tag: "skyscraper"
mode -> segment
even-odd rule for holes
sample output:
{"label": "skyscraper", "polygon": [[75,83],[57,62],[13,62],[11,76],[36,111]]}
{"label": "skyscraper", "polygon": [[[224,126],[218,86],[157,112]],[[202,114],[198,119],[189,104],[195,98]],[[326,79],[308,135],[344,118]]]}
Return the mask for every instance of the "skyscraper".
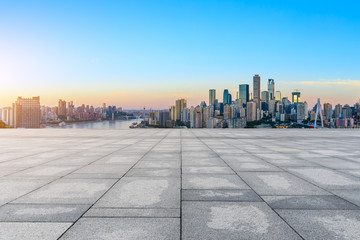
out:
{"label": "skyscraper", "polygon": [[241,99],[242,103],[246,105],[247,102],[249,102],[249,85],[247,84],[243,84],[239,85],[239,99]]}
{"label": "skyscraper", "polygon": [[66,116],[66,101],[61,99],[59,99],[58,106],[58,115],[61,116]]}
{"label": "skyscraper", "polygon": [[175,120],[178,121],[176,120],[181,120],[181,113],[182,113],[184,108],[186,108],[186,102],[188,102],[184,99],[178,99],[177,101],[176,99],[175,114]]}
{"label": "skyscraper", "polygon": [[294,92],[292,92],[292,102],[297,104],[298,103],[300,102],[300,92],[298,91]]}
{"label": "skyscraper", "polygon": [[214,89],[210,89],[209,92],[209,106],[213,106],[215,104],[216,94],[216,90]]}
{"label": "skyscraper", "polygon": [[268,105],[270,100],[270,95],[268,91],[262,91],[261,94],[261,100],[267,103]]}
{"label": "skyscraper", "polygon": [[228,104],[228,97],[229,93],[228,89],[225,89],[223,95],[223,103],[224,105]]}
{"label": "skyscraper", "polygon": [[229,106],[232,102],[232,95],[230,94],[228,94],[227,104],[229,104]]}
{"label": "skyscraper", "polygon": [[257,110],[256,103],[252,101],[251,101],[247,103],[246,110],[246,115],[247,121],[252,122],[250,121],[255,121],[257,118]]}
{"label": "skyscraper", "polygon": [[324,110],[323,112],[326,120],[330,120],[331,119],[333,114],[332,105],[329,103],[324,103]]}
{"label": "skyscraper", "polygon": [[268,79],[268,88],[269,96],[270,100],[274,100],[275,98],[275,86],[274,79]]}
{"label": "skyscraper", "polygon": [[275,101],[281,101],[281,92],[280,91],[276,91],[275,94]]}
{"label": "skyscraper", "polygon": [[13,104],[13,118],[14,124],[12,125],[16,128],[40,128],[41,111],[40,110],[40,97],[26,98],[18,97],[17,101]]}
{"label": "skyscraper", "polygon": [[259,75],[255,75],[253,78],[253,100],[256,104],[256,108],[260,108],[260,98],[261,100],[260,91],[261,87],[260,82],[260,77]]}

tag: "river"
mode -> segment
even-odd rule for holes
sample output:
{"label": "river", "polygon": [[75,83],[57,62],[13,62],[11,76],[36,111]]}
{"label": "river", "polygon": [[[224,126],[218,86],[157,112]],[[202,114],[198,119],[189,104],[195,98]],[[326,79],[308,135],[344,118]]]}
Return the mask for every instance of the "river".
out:
{"label": "river", "polygon": [[138,123],[142,120],[138,119],[134,119],[130,120],[113,120],[115,121],[109,120],[99,121],[81,122],[67,123],[65,126],[61,127],[57,124],[50,124],[45,126],[45,128],[78,128],[76,129],[83,128],[104,129],[129,129],[129,126],[134,122],[138,122]]}

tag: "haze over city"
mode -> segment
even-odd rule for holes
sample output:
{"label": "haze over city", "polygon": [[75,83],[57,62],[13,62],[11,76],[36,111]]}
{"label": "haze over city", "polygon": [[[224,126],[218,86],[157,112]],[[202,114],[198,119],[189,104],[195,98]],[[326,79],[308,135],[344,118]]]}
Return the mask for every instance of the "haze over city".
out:
{"label": "haze over city", "polygon": [[239,84],[252,84],[252,75],[260,74],[266,89],[266,80],[273,77],[282,96],[290,96],[293,89],[300,89],[305,100],[313,107],[317,98],[332,104],[353,104],[359,100],[360,92],[359,46],[360,28],[359,3],[355,1],[340,2],[328,1],[183,1],[132,1],[110,2],[63,1],[59,2],[33,1],[1,1],[0,6],[0,79],[1,85],[0,106],[11,105],[18,96],[28,97],[41,96],[41,104],[53,106],[61,98],[98,106],[104,103],[121,106],[125,109],[140,109],[144,106],[160,109],[169,108],[177,98],[186,98],[190,107],[208,99],[208,89],[216,89],[218,93],[228,88],[234,97]]}

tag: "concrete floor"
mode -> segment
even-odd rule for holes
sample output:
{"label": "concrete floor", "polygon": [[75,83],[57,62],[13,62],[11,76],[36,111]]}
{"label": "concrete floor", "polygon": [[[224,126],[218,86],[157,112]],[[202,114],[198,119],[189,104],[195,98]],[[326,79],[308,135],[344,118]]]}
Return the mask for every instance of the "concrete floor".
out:
{"label": "concrete floor", "polygon": [[0,239],[8,240],[55,239],[93,240],[106,239],[152,239],[156,240],[197,239],[272,239],[276,240],[307,239],[360,239],[360,132],[355,130],[263,129],[201,129],[197,130],[179,129],[88,130],[82,129],[42,129],[36,130],[6,129],[0,131]]}

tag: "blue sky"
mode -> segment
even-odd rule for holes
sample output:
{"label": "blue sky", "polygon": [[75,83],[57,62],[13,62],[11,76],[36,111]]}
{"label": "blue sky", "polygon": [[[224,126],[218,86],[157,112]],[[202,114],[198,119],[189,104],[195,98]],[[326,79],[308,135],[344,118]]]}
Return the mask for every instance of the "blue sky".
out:
{"label": "blue sky", "polygon": [[201,100],[208,100],[208,88],[216,88],[220,100],[223,88],[228,88],[234,96],[238,83],[252,83],[253,74],[262,75],[262,85],[265,91],[267,77],[275,79],[276,89],[287,95],[295,88],[301,89],[305,100],[312,103],[319,97],[334,104],[347,102],[352,104],[360,98],[360,3],[355,1],[168,1],[0,1],[0,81],[4,92],[0,98],[0,106],[11,103],[18,95],[29,96],[40,95],[43,104],[54,105],[59,97],[79,103],[86,102],[97,105],[106,102],[129,108],[139,108],[144,105],[155,108],[169,107],[178,97],[186,97],[193,106]]}

